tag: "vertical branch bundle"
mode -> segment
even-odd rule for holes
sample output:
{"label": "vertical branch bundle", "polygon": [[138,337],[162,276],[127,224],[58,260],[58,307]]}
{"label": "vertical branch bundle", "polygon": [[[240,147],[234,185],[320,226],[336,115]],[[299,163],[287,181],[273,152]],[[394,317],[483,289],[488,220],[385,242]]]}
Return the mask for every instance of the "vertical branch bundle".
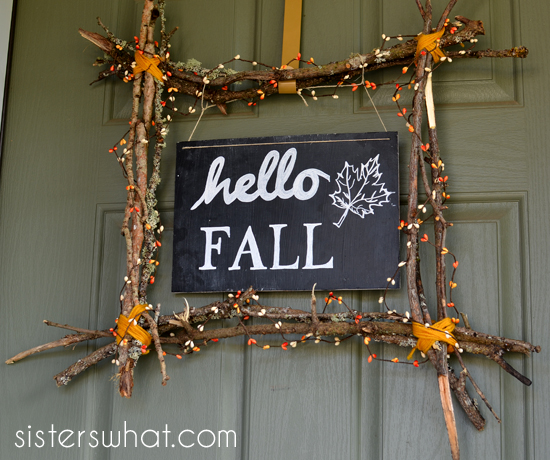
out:
{"label": "vertical branch bundle", "polygon": [[[125,159],[125,166],[128,182],[128,192],[123,229],[127,247],[127,283],[124,290],[121,311],[123,315],[128,316],[135,305],[147,303],[146,288],[150,275],[149,270],[140,270],[143,259],[141,258],[144,238],[149,242],[154,239],[153,228],[148,222],[149,213],[153,212],[156,201],[152,192],[153,200],[148,190],[148,165],[149,133],[152,123],[156,94],[158,88],[151,73],[143,71],[134,78],[132,96],[133,98],[129,137],[129,145]],[[132,337],[126,334],[118,349],[119,372],[120,376],[119,391],[123,397],[131,397],[133,385],[133,369],[138,356],[130,356],[129,352],[133,341]],[[154,54],[154,30],[158,12],[154,7],[154,0],[145,0],[142,16],[137,48],[139,53]],[[156,169],[158,174],[158,165],[160,158],[160,151],[156,150]],[[151,245],[148,243],[146,254],[152,254]],[[140,102],[142,102],[142,112],[140,118]],[[128,225],[131,218],[131,229]]]}
{"label": "vertical branch bundle", "polygon": [[[431,97],[426,99],[426,93],[431,94],[431,68],[433,60],[430,50],[423,50],[418,56],[415,78],[415,93],[413,101],[413,114],[412,127],[413,137],[410,156],[409,173],[408,220],[409,224],[407,239],[407,286],[412,318],[418,323],[431,325],[432,321],[426,304],[421,277],[418,249],[419,245],[418,192],[418,173],[425,177],[422,143],[422,116],[424,103],[433,104]],[[436,263],[437,317],[439,321],[446,317],[445,307],[446,303],[445,267],[443,250],[446,226],[441,218],[442,204],[442,186],[436,186],[431,192],[428,182],[424,180],[426,194],[432,205],[435,223],[436,247]],[[453,460],[459,460],[460,456],[455,418],[450,391],[446,346],[438,351],[431,349],[427,355],[437,371],[440,394]],[[433,105],[426,108],[429,113],[429,133],[432,152],[432,162],[439,157],[437,134],[433,117]],[[432,9],[431,0],[427,0],[424,8],[419,1],[417,4],[424,21],[423,35],[432,34]],[[451,0],[439,21],[436,32],[441,30],[455,2]],[[437,172],[434,168],[432,175],[434,183],[437,183]]]}

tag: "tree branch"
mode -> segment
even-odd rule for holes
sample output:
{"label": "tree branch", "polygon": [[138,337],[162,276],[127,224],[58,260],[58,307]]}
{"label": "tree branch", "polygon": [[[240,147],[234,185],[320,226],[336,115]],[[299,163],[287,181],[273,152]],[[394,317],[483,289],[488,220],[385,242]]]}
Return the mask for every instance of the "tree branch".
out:
{"label": "tree branch", "polygon": [[[406,347],[415,347],[417,340],[412,333],[412,326],[405,316],[396,313],[364,312],[350,311],[317,315],[319,323],[315,329],[313,314],[305,311],[286,308],[255,305],[241,308],[241,313],[237,313],[228,299],[223,302],[216,302],[200,308],[190,308],[188,321],[188,325],[214,320],[248,316],[265,318],[272,321],[272,324],[252,325],[246,326],[247,334],[254,335],[306,334],[313,332],[315,336],[349,336],[357,334],[365,335],[374,340]],[[530,385],[530,380],[520,374],[507,363],[503,365],[503,357],[504,352],[519,353],[529,356],[531,352],[540,352],[540,348],[524,341],[500,337],[457,327],[454,334],[464,352],[484,355],[498,363],[509,373],[526,385]],[[185,329],[177,317],[183,317],[184,312],[161,316],[158,321],[159,343],[172,343],[183,345],[182,338],[190,337],[196,342],[209,342],[213,340],[245,335],[246,333],[241,326],[198,331],[193,328]],[[12,364],[32,354],[45,350],[102,337],[112,337],[112,333],[105,331],[90,331],[47,321],[46,324],[85,331],[87,333],[71,335],[59,340],[33,348],[8,359],[6,363]],[[93,364],[115,353],[117,347],[113,341],[111,352],[94,356],[88,363]],[[73,376],[90,366],[79,367],[75,362],[76,368],[72,367],[66,371]],[[180,337],[162,336],[180,331]],[[279,329],[274,325],[277,321],[283,322]],[[363,317],[355,324],[359,313]],[[213,307],[217,308],[218,312],[214,314]],[[254,291],[247,291],[253,295]],[[260,314],[263,309],[266,313]]]}
{"label": "tree branch", "polygon": [[[357,54],[344,60],[320,66],[315,65],[296,69],[283,69],[267,66],[267,70],[256,70],[233,73],[220,72],[219,67],[212,69],[203,69],[196,73],[184,70],[185,64],[169,61],[160,64],[167,77],[166,87],[175,89],[178,94],[185,94],[196,98],[198,93],[202,92],[202,98],[212,104],[224,104],[236,100],[252,100],[258,97],[257,89],[261,89],[266,96],[278,93],[278,88],[268,82],[273,81],[296,80],[298,89],[313,87],[349,76],[348,80],[363,73],[391,66],[410,64],[416,51],[416,40],[410,40],[406,42],[400,42],[390,48],[366,54]],[[454,34],[445,33],[439,45],[444,48],[460,43],[466,42],[478,35],[485,34],[482,22],[469,20],[457,15],[465,26]],[[118,77],[122,79],[126,77],[125,72],[132,73],[133,49],[120,50],[111,46],[109,53],[113,59]],[[110,39],[100,39],[92,33],[80,30],[83,37],[105,50]],[[238,91],[223,88],[235,82],[250,81],[256,84],[256,87]],[[208,78],[215,71],[222,74],[212,79]],[[501,51],[502,57],[513,56]],[[514,57],[524,57],[520,51]],[[204,78],[209,80],[205,86]]]}
{"label": "tree branch", "polygon": [[113,355],[116,350],[116,343],[113,342],[98,349],[86,357],[82,358],[65,370],[54,376],[54,380],[56,381],[58,387],[68,384],[73,378],[92,366],[104,359]]}
{"label": "tree branch", "polygon": [[423,7],[421,2],[420,0],[416,0],[416,3],[418,8],[421,15],[424,20],[426,19],[426,14]]}

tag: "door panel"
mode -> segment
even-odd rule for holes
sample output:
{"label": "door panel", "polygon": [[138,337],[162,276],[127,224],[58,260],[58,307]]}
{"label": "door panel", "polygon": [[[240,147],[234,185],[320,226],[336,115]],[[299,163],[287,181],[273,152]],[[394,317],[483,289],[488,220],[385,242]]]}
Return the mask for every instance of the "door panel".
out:
{"label": "door panel", "polygon": [[[58,390],[49,378],[106,341],[35,355],[16,365],[2,368],[0,383],[4,391],[0,409],[0,458],[122,459],[154,453],[157,458],[279,459],[300,457],[365,459],[450,458],[449,450],[433,368],[367,363],[368,351],[357,337],[337,346],[309,343],[287,351],[250,348],[242,336],[210,345],[180,361],[168,356],[169,385],[162,387],[158,364],[152,353],[138,362],[134,395],[130,402],[117,397],[111,362],[102,363]],[[109,328],[118,314],[118,298],[125,274],[124,241],[120,234],[126,191],[116,160],[107,151],[126,131],[131,86],[115,80],[86,85],[97,77],[97,68],[90,65],[99,53],[77,35],[78,27],[99,32],[94,18],[99,15],[117,36],[131,40],[138,28],[141,0],[48,2],[19,0],[0,186],[0,236],[3,246],[0,279],[0,310],[6,326],[1,337],[5,359],[26,348],[59,338],[64,332],[43,326],[42,319],[91,328]],[[456,407],[462,458],[511,459],[547,459],[550,453],[546,427],[550,421],[546,320],[548,251],[547,109],[547,65],[536,31],[544,29],[550,6],[520,5],[518,1],[462,1],[453,13],[484,21],[488,36],[480,38],[478,47],[504,48],[524,44],[532,50],[528,60],[456,60],[436,71],[435,91],[440,142],[452,196],[448,218],[456,224],[448,233],[447,245],[460,259],[453,299],[477,330],[528,340],[543,346],[543,354],[530,358],[510,357],[509,362],[535,382],[527,389],[485,357],[466,357],[466,364],[504,422],[498,425],[483,406],[487,429],[479,434]],[[197,58],[210,67],[238,55],[272,65],[280,65],[283,1],[241,0],[207,2],[172,0],[167,2],[168,29],[180,26],[172,42],[173,59]],[[193,140],[319,133],[377,131],[383,129],[368,97],[358,92],[341,92],[338,100],[323,98],[306,106],[299,97],[273,96],[252,109],[240,101],[229,106],[230,116],[208,111],[194,134]],[[348,0],[341,2],[303,2],[302,55],[321,64],[378,47],[381,34],[416,34],[421,23],[413,1]],[[123,430],[125,421],[128,430],[194,430],[235,430],[238,448],[167,447],[155,448],[16,448],[16,432],[40,429]],[[189,117],[172,124],[162,164],[163,181],[158,195],[164,228],[160,270],[148,299],[166,314],[183,310],[184,297],[195,307],[222,299],[221,294],[171,294],[170,289],[176,142],[188,139],[197,119]],[[406,202],[409,136],[383,88],[373,95],[387,129],[399,131],[402,204]],[[265,293],[259,300],[268,305],[309,309],[309,293]],[[377,311],[379,291],[343,292],[351,308]],[[433,253],[423,246],[423,277],[430,304],[434,303]],[[373,343],[372,350],[385,358],[405,360],[409,350]],[[404,289],[389,294],[388,304],[402,312],[408,308]],[[366,77],[378,83],[395,77],[390,71]],[[236,63],[234,68],[247,69],[250,64]],[[278,344],[278,338],[268,337],[266,343]]]}

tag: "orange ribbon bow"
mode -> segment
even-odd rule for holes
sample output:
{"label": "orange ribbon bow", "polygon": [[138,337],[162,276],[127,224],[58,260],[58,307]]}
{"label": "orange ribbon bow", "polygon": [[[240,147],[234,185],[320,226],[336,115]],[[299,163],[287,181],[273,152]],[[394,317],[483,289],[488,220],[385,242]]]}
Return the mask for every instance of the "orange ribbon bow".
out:
{"label": "orange ribbon bow", "polygon": [[163,76],[162,72],[158,67],[158,65],[161,61],[159,57],[150,58],[139,52],[139,51],[135,53],[135,59],[136,65],[133,71],[135,76],[136,75],[144,71],[149,73],[155,77],[158,80],[162,81]]}
{"label": "orange ribbon bow", "polygon": [[118,327],[118,334],[116,338],[117,344],[120,344],[126,334],[131,336],[147,347],[151,342],[151,335],[140,326],[136,324],[141,315],[146,309],[147,305],[143,304],[135,306],[127,317],[122,314],[120,315],[117,323]]}
{"label": "orange ribbon bow", "polygon": [[426,50],[431,53],[432,56],[435,63],[438,63],[440,59],[446,55],[439,46],[438,41],[442,36],[445,30],[443,27],[440,31],[430,34],[419,34],[416,38],[417,42],[417,48],[415,56],[415,62],[417,61],[420,54],[422,50]]}
{"label": "orange ribbon bow", "polygon": [[416,348],[426,354],[436,341],[446,342],[449,346],[448,349],[452,350],[453,347],[459,347],[455,337],[452,335],[452,331],[455,329],[455,325],[450,318],[444,318],[444,319],[427,327],[423,324],[415,322],[412,323],[412,329],[414,336],[418,338],[417,345],[412,350],[406,359],[411,359]]}

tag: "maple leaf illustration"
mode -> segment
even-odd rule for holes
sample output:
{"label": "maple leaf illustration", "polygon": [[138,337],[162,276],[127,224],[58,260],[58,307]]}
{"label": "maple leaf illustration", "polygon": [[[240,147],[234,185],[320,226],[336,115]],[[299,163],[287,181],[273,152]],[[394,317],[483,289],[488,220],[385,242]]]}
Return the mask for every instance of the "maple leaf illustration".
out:
{"label": "maple leaf illustration", "polygon": [[380,167],[378,155],[359,167],[352,166],[346,161],[343,170],[337,174],[336,182],[338,189],[333,193],[329,195],[333,201],[333,205],[345,211],[339,221],[333,224],[340,228],[344,221],[349,211],[363,218],[369,214],[374,214],[374,206],[381,206],[389,201],[390,195],[396,192],[388,191],[385,187],[385,183],[380,182],[382,174],[379,170]]}

